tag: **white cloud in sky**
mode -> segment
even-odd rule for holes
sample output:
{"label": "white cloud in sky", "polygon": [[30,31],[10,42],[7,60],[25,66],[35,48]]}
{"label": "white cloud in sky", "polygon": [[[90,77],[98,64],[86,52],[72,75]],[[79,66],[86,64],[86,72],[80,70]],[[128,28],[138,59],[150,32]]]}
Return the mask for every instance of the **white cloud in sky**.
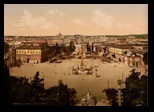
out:
{"label": "white cloud in sky", "polygon": [[51,8],[49,11],[48,9],[48,13],[47,11],[46,15],[52,15],[50,16],[54,15],[58,15],[62,16],[66,14],[65,13],[57,9],[52,10]]}
{"label": "white cloud in sky", "polygon": [[22,28],[18,29],[22,31],[27,30],[23,28]]}
{"label": "white cloud in sky", "polygon": [[117,23],[117,27],[119,28],[123,28],[132,29],[132,26],[130,24],[126,24],[122,23],[118,22],[120,23]]}
{"label": "white cloud in sky", "polygon": [[71,21],[76,25],[82,26],[84,23],[85,22],[81,19],[77,18]]}
{"label": "white cloud in sky", "polygon": [[18,21],[20,21],[20,23],[18,24],[13,25],[16,27],[23,28],[27,27],[33,29],[39,28],[42,29],[48,29],[52,27],[53,28],[57,28],[59,27],[55,25],[51,22],[47,21],[45,17],[37,17],[33,16],[32,12],[28,11],[29,10],[24,10],[23,13],[22,19]]}
{"label": "white cloud in sky", "polygon": [[56,29],[60,28],[59,27],[50,22],[51,23],[46,23],[41,26],[40,25],[40,29],[44,29],[45,30],[50,28],[53,27]]}
{"label": "white cloud in sky", "polygon": [[107,13],[100,11],[102,10],[97,9],[93,11],[93,16],[92,21],[96,23],[97,26],[101,27],[110,28],[112,25],[113,21],[113,17],[112,16],[107,14]]}

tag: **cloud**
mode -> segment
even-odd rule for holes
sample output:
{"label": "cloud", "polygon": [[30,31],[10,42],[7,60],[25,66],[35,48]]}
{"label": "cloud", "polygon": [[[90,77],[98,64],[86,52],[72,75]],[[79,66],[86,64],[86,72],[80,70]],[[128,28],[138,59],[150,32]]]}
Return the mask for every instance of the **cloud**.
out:
{"label": "cloud", "polygon": [[50,28],[53,27],[56,29],[60,28],[59,27],[55,25],[51,22],[52,23],[46,23],[41,26],[40,25],[40,29],[44,29],[45,30]]}
{"label": "cloud", "polygon": [[97,26],[101,27],[110,28],[112,25],[113,21],[113,17],[112,16],[107,14],[107,13],[101,11],[101,10],[98,9],[93,11],[93,16],[92,21],[96,23]]}
{"label": "cloud", "polygon": [[82,26],[84,23],[85,22],[81,19],[77,18],[72,21],[75,25],[77,25]]}
{"label": "cloud", "polygon": [[118,22],[120,23],[117,23],[117,27],[119,28],[123,28],[132,29],[132,26],[130,24],[126,24],[122,23]]}
{"label": "cloud", "polygon": [[18,29],[22,31],[27,30],[23,28],[22,28]]}
{"label": "cloud", "polygon": [[33,13],[27,10],[25,10],[24,9],[22,18],[23,19],[19,20],[19,23],[14,25],[16,27],[23,28],[27,27],[28,28],[34,29],[38,28],[43,29],[48,29],[52,27],[53,28],[57,28],[59,27],[55,25],[51,22],[48,22],[45,17],[36,17],[32,14]]}
{"label": "cloud", "polygon": [[60,15],[61,16],[65,15],[65,13],[57,9],[53,10],[50,9],[46,14],[47,15],[52,15],[50,16],[56,15]]}

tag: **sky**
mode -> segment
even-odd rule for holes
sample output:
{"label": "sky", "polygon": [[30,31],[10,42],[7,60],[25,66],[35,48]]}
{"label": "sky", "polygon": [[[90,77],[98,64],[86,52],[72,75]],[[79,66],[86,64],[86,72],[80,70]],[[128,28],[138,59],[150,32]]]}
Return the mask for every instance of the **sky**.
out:
{"label": "sky", "polygon": [[59,34],[57,33],[62,33],[62,35],[73,35],[77,34],[84,35],[117,35],[140,34],[147,34],[148,32],[148,5],[146,4],[4,4],[4,35],[23,36],[53,36]]}

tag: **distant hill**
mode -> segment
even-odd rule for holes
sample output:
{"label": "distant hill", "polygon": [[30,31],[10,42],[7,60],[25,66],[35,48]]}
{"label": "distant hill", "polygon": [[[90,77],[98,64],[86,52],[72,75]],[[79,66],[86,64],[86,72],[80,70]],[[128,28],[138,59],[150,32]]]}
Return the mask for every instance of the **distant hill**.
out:
{"label": "distant hill", "polygon": [[134,36],[136,38],[148,38],[148,34],[132,34],[128,36]]}
{"label": "distant hill", "polygon": [[128,37],[130,35],[104,35],[107,37]]}
{"label": "distant hill", "polygon": [[[127,35],[106,35],[104,36],[106,37],[112,37],[110,38],[114,37],[116,38],[119,37],[123,37],[134,36],[136,38],[148,38],[148,34],[131,34]],[[54,37],[52,36],[18,36],[19,38],[22,37],[33,38],[31,37],[35,38],[39,38],[50,37]],[[4,37],[18,37],[16,36],[9,36],[5,35]],[[66,36],[77,36],[75,35],[63,35]],[[103,36],[105,35],[99,35],[97,36]],[[88,36],[90,36],[89,34]],[[91,36],[92,36],[92,35],[91,34]]]}
{"label": "distant hill", "polygon": [[148,38],[148,34],[131,34],[129,35],[104,35],[107,37],[117,37],[115,38],[119,37],[123,37],[134,36],[136,38]]}

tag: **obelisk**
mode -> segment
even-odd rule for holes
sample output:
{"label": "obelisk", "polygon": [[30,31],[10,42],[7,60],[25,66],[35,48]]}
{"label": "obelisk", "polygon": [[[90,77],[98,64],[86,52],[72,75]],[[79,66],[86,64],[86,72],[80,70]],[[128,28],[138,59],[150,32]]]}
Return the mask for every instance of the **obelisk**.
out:
{"label": "obelisk", "polygon": [[84,66],[83,61],[83,40],[81,36],[81,69],[82,71]]}

